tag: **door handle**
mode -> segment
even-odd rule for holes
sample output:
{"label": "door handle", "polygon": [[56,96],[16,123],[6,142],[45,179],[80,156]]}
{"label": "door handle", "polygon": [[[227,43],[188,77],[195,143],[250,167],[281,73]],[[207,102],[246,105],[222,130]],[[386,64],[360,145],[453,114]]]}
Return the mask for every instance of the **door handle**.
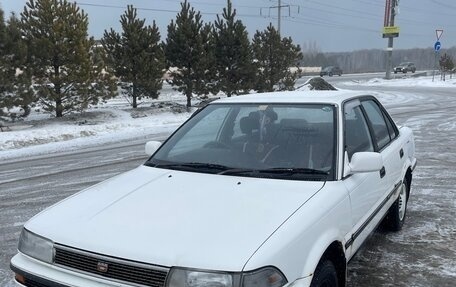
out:
{"label": "door handle", "polygon": [[402,148],[401,148],[399,152],[400,156],[400,158],[403,158],[404,154],[404,152]]}
{"label": "door handle", "polygon": [[384,166],[383,166],[380,171],[380,178],[383,178],[386,174],[386,170]]}

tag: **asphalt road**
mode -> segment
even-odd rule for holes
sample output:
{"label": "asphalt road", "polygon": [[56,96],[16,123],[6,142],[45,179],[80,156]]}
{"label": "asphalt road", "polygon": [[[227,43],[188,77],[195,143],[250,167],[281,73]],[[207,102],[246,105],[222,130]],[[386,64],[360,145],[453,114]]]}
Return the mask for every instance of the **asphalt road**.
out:
{"label": "asphalt road", "polygon": [[[453,168],[456,164],[456,155],[454,146],[456,135],[456,89],[406,88],[368,88],[384,92],[391,98],[396,94],[407,94],[408,96],[393,104],[386,105],[396,122],[402,125],[410,126],[414,131],[416,139],[418,166],[414,175],[407,219],[403,231],[396,233],[375,232],[349,264],[349,286],[424,286],[456,286],[456,176]],[[19,234],[22,224],[35,214],[54,203],[91,185],[137,166],[146,161],[143,142],[138,141],[64,154],[56,154],[0,164],[0,287],[13,286],[9,269],[9,260],[15,253]],[[336,86],[344,80],[350,79],[356,81],[358,77],[380,77],[376,74],[325,78]],[[162,139],[164,135],[158,135],[157,139]],[[350,85],[349,89],[358,89]]]}

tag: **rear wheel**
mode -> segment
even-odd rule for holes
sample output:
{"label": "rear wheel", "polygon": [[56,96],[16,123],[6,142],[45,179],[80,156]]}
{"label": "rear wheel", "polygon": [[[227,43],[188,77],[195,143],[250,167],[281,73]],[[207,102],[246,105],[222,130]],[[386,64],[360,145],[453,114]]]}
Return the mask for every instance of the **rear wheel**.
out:
{"label": "rear wheel", "polygon": [[406,212],[408,197],[407,199],[408,191],[408,187],[406,182],[403,182],[400,187],[399,196],[392,206],[390,208],[387,215],[384,220],[384,226],[389,230],[394,231],[398,231],[402,229],[406,216]]}
{"label": "rear wheel", "polygon": [[322,260],[318,265],[316,269],[310,286],[313,287],[338,287],[338,281],[336,269],[333,263],[329,260]]}

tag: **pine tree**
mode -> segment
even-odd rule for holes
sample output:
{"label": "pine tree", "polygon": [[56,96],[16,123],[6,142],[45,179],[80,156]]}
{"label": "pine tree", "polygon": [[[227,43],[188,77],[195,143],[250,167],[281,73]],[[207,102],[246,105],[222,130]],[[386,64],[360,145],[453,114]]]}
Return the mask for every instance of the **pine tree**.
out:
{"label": "pine tree", "polygon": [[170,73],[171,77],[168,81],[171,85],[175,86],[177,90],[185,94],[187,101],[187,107],[191,107],[191,100],[193,93],[200,95],[204,95],[214,90],[210,82],[214,75],[210,75],[213,67],[212,53],[207,53],[212,50],[213,45],[210,33],[212,29],[207,25],[203,25],[200,12],[196,12],[186,0],[181,5],[181,10],[178,14],[175,21],[173,19],[168,26],[168,33],[166,41],[165,52],[167,61],[167,65],[173,69]]}
{"label": "pine tree", "polygon": [[137,101],[143,97],[157,98],[162,85],[162,79],[165,68],[165,60],[163,48],[159,42],[160,38],[159,30],[154,21],[152,26],[145,26],[145,19],[141,20],[137,18],[137,11],[133,6],[129,5],[126,12],[121,17],[120,22],[123,30],[121,34],[117,33],[112,28],[109,32],[105,31],[102,43],[107,55],[109,65],[114,72],[114,75],[123,83],[121,87],[132,99],[131,104],[133,108],[137,108]]}
{"label": "pine tree", "polygon": [[114,86],[110,75],[103,73],[104,64],[93,62],[92,49],[95,43],[94,38],[88,38],[88,15],[75,4],[64,0],[29,0],[21,15],[22,31],[28,47],[29,61],[28,65],[33,71],[34,84],[37,88],[37,94],[40,102],[46,111],[55,112],[56,117],[61,117],[65,114],[74,111],[81,111],[85,109],[91,104],[96,104],[99,100],[114,96]]}
{"label": "pine tree", "polygon": [[300,74],[291,72],[289,68],[293,66],[297,66],[302,57],[299,46],[294,45],[291,38],[281,38],[276,29],[270,24],[265,31],[261,32],[257,31],[254,37],[252,46],[257,66],[257,80],[255,90],[262,92],[267,92],[277,90],[293,90],[295,83]]}
{"label": "pine tree", "polygon": [[[1,20],[0,33],[1,42],[0,53],[0,108],[4,108],[8,109],[14,107],[21,107],[23,112],[19,117],[24,117],[28,116],[31,110],[31,105],[35,100],[31,86],[31,77],[27,68],[26,62],[27,58],[27,51],[26,46],[22,38],[22,34],[20,28],[20,22],[14,13],[11,15],[5,26],[2,18]],[[0,19],[2,13],[0,10]]]}
{"label": "pine tree", "polygon": [[247,93],[253,88],[255,73],[252,51],[246,28],[240,20],[235,20],[236,10],[233,10],[231,0],[227,0],[227,7],[223,9],[222,18],[218,14],[215,23],[215,29],[214,33],[215,41],[215,51],[217,66],[217,72],[219,80],[219,87],[221,91],[225,92],[227,96],[236,95]]}
{"label": "pine tree", "polygon": [[446,53],[444,55],[440,57],[439,61],[440,69],[442,73],[442,80],[445,81],[446,79],[446,73],[451,72],[454,68],[454,63],[452,57]]}
{"label": "pine tree", "polygon": [[0,7],[0,116],[4,115],[3,114],[3,108],[7,106],[7,97],[11,92],[11,86],[12,78],[11,74],[10,69],[7,62],[7,53],[5,45],[6,41],[6,28],[4,16],[4,12]]}

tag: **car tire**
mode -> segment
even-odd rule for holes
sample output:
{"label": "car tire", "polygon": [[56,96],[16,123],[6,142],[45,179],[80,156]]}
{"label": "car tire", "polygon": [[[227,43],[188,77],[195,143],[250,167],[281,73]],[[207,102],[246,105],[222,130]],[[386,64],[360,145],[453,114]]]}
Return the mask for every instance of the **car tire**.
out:
{"label": "car tire", "polygon": [[386,229],[392,231],[400,231],[402,228],[405,221],[406,215],[408,198],[407,197],[409,193],[407,183],[404,181],[399,188],[400,188],[398,198],[390,208],[384,220],[383,224]]}
{"label": "car tire", "polygon": [[310,287],[338,287],[338,278],[336,269],[333,263],[329,260],[322,260],[318,265],[315,271],[313,278],[311,282]]}
{"label": "car tire", "polygon": [[394,74],[397,74],[397,71],[394,71]]}

